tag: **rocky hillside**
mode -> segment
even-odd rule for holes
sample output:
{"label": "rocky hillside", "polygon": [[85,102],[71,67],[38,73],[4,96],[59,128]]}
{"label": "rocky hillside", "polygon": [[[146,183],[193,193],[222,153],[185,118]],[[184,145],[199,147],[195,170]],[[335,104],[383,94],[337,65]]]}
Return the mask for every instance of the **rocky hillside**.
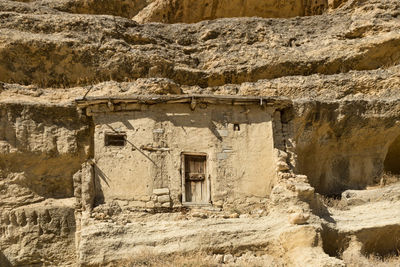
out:
{"label": "rocky hillside", "polygon": [[[400,6],[399,0],[146,0],[1,0],[0,5],[0,266],[111,266],[120,264],[147,265],[147,258],[174,254],[186,257],[194,251],[202,250],[201,259],[217,265],[253,264],[280,266],[360,266],[353,262],[377,265],[370,256],[377,253],[383,259],[398,253],[399,222],[389,216],[398,213],[399,199],[395,186],[386,188],[382,172],[394,170],[400,145]],[[278,127],[284,141],[279,156],[284,163],[285,172],[278,168],[280,180],[270,197],[252,209],[201,210],[157,212],[139,211],[125,203],[109,203],[92,208],[82,204],[90,193],[82,178],[93,155],[93,145],[90,140],[94,123],[76,108],[75,99],[85,96],[124,96],[146,94],[192,94],[282,97],[292,105],[283,112]],[[369,220],[368,208],[378,213],[382,210],[382,219]],[[382,187],[370,191],[365,188],[380,182]],[[388,149],[393,156],[387,161]],[[332,207],[329,202],[340,203]]]}
{"label": "rocky hillside", "polygon": [[[317,97],[336,99],[352,95],[359,95],[391,97],[398,93],[400,52],[399,11],[399,1],[349,1],[336,10],[330,10],[320,16],[310,16],[285,19],[236,18],[207,21],[194,24],[139,24],[132,20],[114,16],[98,16],[67,13],[53,7],[57,1],[37,1],[30,3],[1,1],[0,79],[3,83],[37,86],[42,90],[50,87],[55,89],[96,84],[107,81],[130,82],[118,84],[122,91],[140,87],[136,83],[160,83],[151,78],[163,79],[161,84],[170,87],[178,87],[187,92],[209,93],[214,92],[249,95],[282,95],[292,97]],[[16,86],[4,85],[3,94]]]}

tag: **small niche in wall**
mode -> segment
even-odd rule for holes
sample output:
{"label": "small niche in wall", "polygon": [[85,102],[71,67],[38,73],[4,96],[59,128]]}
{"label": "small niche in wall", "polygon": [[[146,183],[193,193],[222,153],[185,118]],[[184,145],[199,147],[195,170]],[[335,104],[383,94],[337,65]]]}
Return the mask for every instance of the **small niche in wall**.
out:
{"label": "small niche in wall", "polygon": [[240,131],[240,124],[235,123],[233,126],[233,130],[236,131]]}
{"label": "small niche in wall", "polygon": [[117,133],[113,132],[115,133],[106,133],[105,136],[105,146],[125,146],[126,142],[126,134],[124,133],[119,132]]}

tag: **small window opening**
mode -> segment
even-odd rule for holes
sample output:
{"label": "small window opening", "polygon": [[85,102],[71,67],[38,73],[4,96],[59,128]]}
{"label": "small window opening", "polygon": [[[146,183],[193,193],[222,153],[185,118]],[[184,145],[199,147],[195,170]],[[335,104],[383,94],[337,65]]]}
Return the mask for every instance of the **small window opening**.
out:
{"label": "small window opening", "polygon": [[126,134],[124,133],[106,133],[105,138],[105,146],[125,146],[126,142]]}
{"label": "small window opening", "polygon": [[233,127],[234,131],[240,131],[240,125],[238,124],[234,124]]}

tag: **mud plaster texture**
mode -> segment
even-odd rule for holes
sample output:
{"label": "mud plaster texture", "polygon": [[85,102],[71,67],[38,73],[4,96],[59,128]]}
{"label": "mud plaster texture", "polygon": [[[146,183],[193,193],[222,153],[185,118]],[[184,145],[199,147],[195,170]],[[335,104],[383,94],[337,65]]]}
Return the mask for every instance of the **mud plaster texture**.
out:
{"label": "mud plaster texture", "polygon": [[[154,189],[161,188],[169,188],[171,197],[174,205],[181,205],[182,181],[180,172],[181,168],[181,153],[204,153],[207,157],[206,176],[207,186],[211,187],[211,201],[221,207],[226,202],[232,202],[236,199],[244,199],[253,197],[257,200],[268,196],[277,179],[276,173],[272,124],[272,115],[274,110],[258,106],[201,105],[193,111],[188,104],[161,104],[150,106],[142,105],[137,111],[109,114],[94,114],[95,129],[94,136],[96,175],[106,202],[114,199],[127,200],[149,201]],[[127,136],[127,144],[123,147],[108,147],[104,146],[105,134],[111,131],[124,132]],[[234,131],[234,124],[239,124],[241,131]],[[149,152],[151,148],[155,150]]]}

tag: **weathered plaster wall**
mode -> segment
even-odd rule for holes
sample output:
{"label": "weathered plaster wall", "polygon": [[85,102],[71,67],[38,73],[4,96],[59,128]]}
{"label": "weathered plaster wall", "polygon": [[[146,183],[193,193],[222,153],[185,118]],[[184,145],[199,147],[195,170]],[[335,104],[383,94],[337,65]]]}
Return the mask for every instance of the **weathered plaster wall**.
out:
{"label": "weathered plaster wall", "polygon": [[[193,112],[188,104],[182,104],[170,105],[160,104],[152,106],[138,106],[139,111],[99,114],[94,116],[95,130],[94,134],[96,187],[97,195],[103,196],[106,202],[114,199],[134,201],[135,205],[142,205],[146,202],[149,207],[155,205],[150,201],[154,189],[168,187],[174,204],[179,204],[181,200],[181,176],[180,172],[182,152],[201,152],[207,154],[207,174],[211,182],[211,198],[214,204],[219,205],[241,198],[251,197],[260,198],[268,196],[276,180],[275,158],[273,151],[272,118],[273,111],[256,105],[252,106],[211,105],[200,104]],[[125,147],[104,147],[104,134],[111,131],[126,131],[128,143]],[[162,148],[168,151],[148,151],[140,148],[144,146],[158,149]],[[240,131],[234,131],[234,123],[240,124]]]}

